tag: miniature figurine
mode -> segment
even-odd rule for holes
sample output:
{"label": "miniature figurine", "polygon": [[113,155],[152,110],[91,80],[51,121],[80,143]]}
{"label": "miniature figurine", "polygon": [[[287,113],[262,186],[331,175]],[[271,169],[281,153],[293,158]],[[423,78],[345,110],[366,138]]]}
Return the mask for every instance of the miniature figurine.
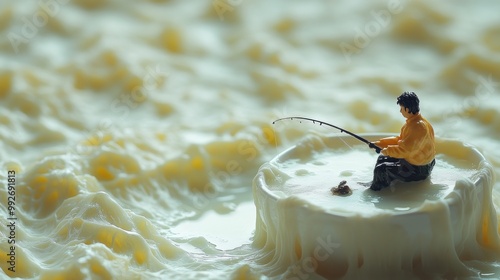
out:
{"label": "miniature figurine", "polygon": [[[407,119],[402,128],[399,136],[383,138],[375,142],[371,142],[360,136],[337,126],[321,121],[315,119],[300,117],[288,117],[275,120],[273,124],[279,121],[296,119],[309,121],[334,128],[346,133],[367,144],[378,153],[381,153],[377,160],[374,170],[373,182],[359,184],[368,186],[373,190],[377,191],[389,186],[393,180],[400,180],[406,182],[423,180],[429,177],[435,164],[435,153],[434,130],[430,123],[420,114],[419,101],[417,95],[413,92],[404,92],[397,99],[397,103],[400,107],[401,114]],[[333,194],[343,191],[341,184],[338,187],[331,190]]]}
{"label": "miniature figurine", "polygon": [[403,92],[397,99],[397,104],[400,105],[400,112],[406,118],[406,122],[401,129],[401,132],[399,136],[384,138],[370,144],[372,148],[377,147],[382,148],[381,153],[377,160],[374,170],[374,174],[370,189],[377,191],[390,185],[393,180],[400,180],[406,182],[424,180],[430,175],[435,164],[435,153],[434,130],[430,123],[420,114],[419,101],[417,95],[413,92]]}

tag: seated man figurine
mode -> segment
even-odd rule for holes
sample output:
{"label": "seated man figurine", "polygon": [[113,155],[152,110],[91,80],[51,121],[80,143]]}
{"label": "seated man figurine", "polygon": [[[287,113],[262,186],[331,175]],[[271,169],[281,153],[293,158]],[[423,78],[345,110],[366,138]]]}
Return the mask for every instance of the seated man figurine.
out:
{"label": "seated man figurine", "polygon": [[435,154],[434,131],[431,125],[419,112],[419,100],[417,96],[414,92],[405,92],[397,98],[397,103],[401,108],[400,113],[407,119],[402,128],[399,136],[384,138],[373,143],[382,149],[375,166],[374,173],[374,177],[370,189],[377,191],[390,185],[392,181],[397,179],[405,182],[423,180],[430,175],[435,163]]}

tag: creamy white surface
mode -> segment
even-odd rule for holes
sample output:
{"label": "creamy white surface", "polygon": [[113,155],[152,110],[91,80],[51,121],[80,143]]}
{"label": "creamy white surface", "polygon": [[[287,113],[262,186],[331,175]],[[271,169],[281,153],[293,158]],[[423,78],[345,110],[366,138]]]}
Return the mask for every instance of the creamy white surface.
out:
{"label": "creamy white surface", "polygon": [[[278,169],[281,179],[272,180],[267,187],[275,197],[286,197],[295,196],[327,211],[339,215],[375,215],[383,213],[387,210],[391,213],[410,211],[421,206],[425,200],[435,201],[443,199],[452,192],[456,181],[463,180],[469,180],[474,181],[479,170],[471,166],[467,169],[460,168],[459,164],[451,155],[438,154],[436,158],[437,162],[429,180],[403,184],[395,181],[394,185],[379,192],[373,192],[361,184],[371,182],[373,175],[373,169],[377,156],[372,150],[366,149],[366,145],[355,145],[350,141],[350,145],[328,151],[320,150],[314,153],[306,152],[302,155],[300,152],[283,155],[276,160],[271,162],[272,167]],[[348,185],[352,191],[352,195],[346,196],[333,196],[329,188],[337,186],[342,180],[346,180]],[[300,146],[295,150],[307,149]]]}
{"label": "creamy white surface", "polygon": [[[57,1],[3,1],[0,5],[0,177],[0,223],[6,224],[6,176],[9,169],[16,169],[18,182],[17,273],[6,272],[6,242],[0,242],[0,264],[3,274],[31,279],[139,278],[198,279],[254,279],[284,276],[269,271],[287,269],[269,261],[251,242],[252,232],[244,231],[235,240],[242,246],[227,251],[219,249],[238,247],[226,237],[214,235],[214,230],[201,231],[203,220],[216,213],[220,216],[218,228],[245,227],[256,224],[252,208],[244,206],[252,202],[252,180],[260,166],[307,135],[332,133],[329,129],[307,124],[270,125],[274,119],[291,115],[307,116],[329,121],[355,132],[398,132],[403,121],[394,99],[404,90],[414,90],[420,95],[422,114],[433,123],[437,136],[457,138],[478,148],[491,163],[498,178],[500,171],[500,116],[498,112],[500,72],[499,1],[370,1],[230,1],[232,8],[219,17],[212,1],[173,1],[61,0]],[[498,260],[466,264],[479,270],[482,277],[499,277]],[[200,221],[200,231],[184,235],[181,230],[190,221]],[[493,201],[497,208],[500,204],[499,183],[495,181]],[[355,52],[346,56],[341,47],[342,42],[354,46]],[[358,40],[358,30],[372,30],[365,42]],[[377,17],[382,9],[391,15],[382,20]],[[0,227],[0,238],[5,241],[6,227]],[[224,219],[234,214],[241,215],[241,220]],[[39,4],[51,2],[49,9]]]}

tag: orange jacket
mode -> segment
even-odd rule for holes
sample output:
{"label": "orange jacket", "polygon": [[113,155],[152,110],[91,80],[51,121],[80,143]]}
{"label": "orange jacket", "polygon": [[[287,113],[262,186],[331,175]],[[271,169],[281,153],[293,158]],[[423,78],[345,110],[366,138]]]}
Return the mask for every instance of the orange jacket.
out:
{"label": "orange jacket", "polygon": [[375,142],[375,144],[381,148],[387,148],[386,152],[388,156],[396,158],[402,158],[414,165],[425,165],[431,162],[435,158],[435,153],[434,130],[430,123],[418,113],[409,117],[401,129],[400,135],[395,137],[387,137]]}

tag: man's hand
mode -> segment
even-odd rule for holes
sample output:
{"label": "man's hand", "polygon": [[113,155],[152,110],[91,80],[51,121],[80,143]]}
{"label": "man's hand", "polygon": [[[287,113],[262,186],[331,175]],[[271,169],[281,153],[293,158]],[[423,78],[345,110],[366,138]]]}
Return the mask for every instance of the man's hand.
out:
{"label": "man's hand", "polygon": [[379,142],[377,141],[375,142],[371,142],[369,143],[369,147],[376,150],[377,153],[380,153],[381,149],[375,144]]}

